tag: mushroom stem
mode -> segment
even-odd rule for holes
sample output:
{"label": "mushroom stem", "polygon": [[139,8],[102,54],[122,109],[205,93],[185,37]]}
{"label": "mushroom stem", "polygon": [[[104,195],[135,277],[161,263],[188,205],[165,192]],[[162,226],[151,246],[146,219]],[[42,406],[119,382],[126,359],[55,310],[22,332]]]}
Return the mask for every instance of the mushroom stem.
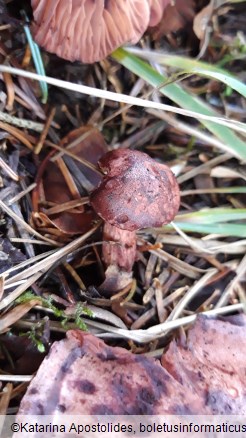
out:
{"label": "mushroom stem", "polygon": [[124,270],[130,272],[132,271],[132,267],[135,261],[136,255],[136,232],[132,231],[124,230],[116,227],[108,223],[105,223],[103,233],[103,256],[106,266],[115,265]]}
{"label": "mushroom stem", "polygon": [[103,292],[111,295],[124,288],[132,281],[132,269],[136,256],[136,232],[134,231],[123,230],[112,225],[106,222],[103,231],[103,242],[102,251],[104,263],[107,267],[105,274],[105,280],[99,289]]}

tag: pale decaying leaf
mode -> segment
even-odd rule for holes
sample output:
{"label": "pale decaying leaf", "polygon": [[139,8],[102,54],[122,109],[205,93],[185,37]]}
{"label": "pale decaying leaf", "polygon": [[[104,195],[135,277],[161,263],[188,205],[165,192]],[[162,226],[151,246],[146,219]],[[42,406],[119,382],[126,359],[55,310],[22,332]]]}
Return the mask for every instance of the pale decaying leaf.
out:
{"label": "pale decaying leaf", "polygon": [[211,0],[207,6],[206,6],[195,16],[193,24],[193,29],[197,37],[202,41],[204,37],[208,27],[209,23],[212,18],[214,11],[226,4],[229,3],[229,0]]}
{"label": "pale decaying leaf", "polygon": [[226,166],[215,166],[211,171],[210,175],[214,178],[227,178],[236,179],[241,178],[245,180],[246,180],[246,173],[244,176],[244,173],[239,171],[235,169],[232,169]]}
{"label": "pale decaying leaf", "polygon": [[174,342],[171,343],[169,349],[162,359],[162,364],[175,379],[191,390],[203,400],[210,413],[215,415],[224,414],[246,414],[246,391],[245,374],[246,352],[246,316],[241,315],[228,320],[209,319],[200,317],[192,329],[188,332],[187,344],[183,346]]}
{"label": "pale decaying leaf", "polygon": [[19,414],[41,414],[58,415],[59,413],[93,415],[118,414],[156,414],[246,414],[246,388],[245,379],[246,339],[245,335],[246,317],[242,315],[227,320],[211,319],[200,317],[188,333],[185,345],[179,341],[172,341],[167,352],[162,357],[162,367],[159,361],[140,355],[136,355],[122,348],[108,346],[101,340],[90,334],[77,330],[68,331],[66,339],[54,343],[49,354],[44,360],[21,403]]}
{"label": "pale decaying leaf", "polygon": [[198,38],[198,39],[203,40],[206,31],[210,20],[212,16],[214,8],[213,2],[211,2],[199,12],[194,19],[193,26],[194,33],[195,33]]}

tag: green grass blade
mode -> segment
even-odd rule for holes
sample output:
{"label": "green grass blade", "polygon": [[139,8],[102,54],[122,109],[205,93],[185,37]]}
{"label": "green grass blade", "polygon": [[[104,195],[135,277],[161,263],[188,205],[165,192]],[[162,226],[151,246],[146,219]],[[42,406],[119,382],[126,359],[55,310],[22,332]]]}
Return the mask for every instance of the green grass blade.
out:
{"label": "green grass blade", "polygon": [[[183,231],[187,232],[205,234],[214,234],[244,238],[246,237],[246,223],[238,223],[235,221],[241,221],[246,220],[246,209],[218,208],[212,208],[210,209],[206,209],[195,212],[182,214],[178,214],[173,222]],[[173,229],[172,223],[161,227],[162,231]],[[156,231],[160,231],[160,228],[155,228]]]}
{"label": "green grass blade", "polygon": [[[246,220],[246,209],[218,208],[211,208],[209,209],[205,209],[195,212],[176,215],[176,219],[177,221],[193,223],[216,224],[217,228],[217,223],[222,222],[237,221]],[[244,226],[246,229],[246,224]]]}
{"label": "green grass blade", "polygon": [[[45,71],[41,54],[39,47],[33,40],[32,37],[29,27],[26,25],[24,25],[24,29],[26,36],[31,52],[33,60],[37,73],[45,76]],[[46,82],[42,81],[40,81],[40,86],[42,94],[42,103],[47,103],[48,97],[48,87]]]}
{"label": "green grass blade", "polygon": [[[183,108],[207,115],[212,116],[218,116],[218,114],[212,109],[207,104],[197,97],[192,95],[184,90],[179,84],[172,83],[162,87],[161,86],[168,78],[159,73],[148,64],[137,57],[120,48],[115,51],[112,56],[121,64],[141,78],[145,80],[154,87],[159,89],[161,93]],[[233,131],[233,130],[224,126],[221,126],[213,122],[203,120],[201,123],[227,146],[227,151],[238,158],[246,161],[246,147],[245,142],[238,137]]]}
{"label": "green grass blade", "polygon": [[[182,231],[187,232],[206,234],[214,234],[244,238],[246,237],[246,224],[238,224],[232,223],[228,224],[222,223],[216,223],[216,225],[212,223],[208,224],[196,223],[186,223],[176,220],[175,219],[175,223]],[[163,230],[173,229],[172,225],[167,225],[161,228]],[[155,229],[158,231],[159,229]]]}
{"label": "green grass blade", "polygon": [[224,69],[214,66],[202,61],[181,56],[160,53],[153,51],[147,51],[136,48],[130,49],[129,48],[129,52],[138,55],[142,58],[148,60],[148,59],[159,63],[159,64],[177,68],[178,69],[185,73],[195,74],[217,80],[222,82],[236,91],[244,97],[246,97],[246,85],[240,81],[234,76]]}
{"label": "green grass blade", "polygon": [[[138,57],[147,61],[152,61],[156,62],[161,65],[164,65],[177,68],[177,69],[186,71],[190,71],[193,69],[199,69],[208,70],[216,72],[223,74],[229,74],[227,70],[216,65],[212,65],[204,61],[199,60],[183,56],[175,55],[169,53],[150,50],[145,50],[134,46],[126,49],[126,51],[134,55],[138,56]],[[230,76],[234,77],[233,75]]]}
{"label": "green grass blade", "polygon": [[149,51],[147,52],[138,50],[138,51],[133,50],[132,52],[138,54],[141,58],[142,56],[146,59],[150,59],[162,65],[165,65],[186,71],[190,71],[194,69],[200,69],[209,70],[215,72],[221,73],[222,74],[227,72],[223,69],[215,65],[211,65],[208,63],[195,59],[189,58],[184,56],[172,55],[164,53],[160,53],[153,51]]}
{"label": "green grass blade", "polygon": [[181,196],[187,196],[196,194],[197,195],[205,194],[210,193],[222,194],[231,193],[246,193],[246,187],[240,186],[235,186],[231,187],[215,188],[193,189],[183,190],[181,192]]}
{"label": "green grass blade", "polygon": [[228,74],[224,73],[196,68],[195,68],[190,71],[190,72],[198,75],[206,77],[212,79],[216,79],[221,82],[222,82],[236,91],[244,97],[246,97],[246,86],[241,82],[237,79],[233,77]]}

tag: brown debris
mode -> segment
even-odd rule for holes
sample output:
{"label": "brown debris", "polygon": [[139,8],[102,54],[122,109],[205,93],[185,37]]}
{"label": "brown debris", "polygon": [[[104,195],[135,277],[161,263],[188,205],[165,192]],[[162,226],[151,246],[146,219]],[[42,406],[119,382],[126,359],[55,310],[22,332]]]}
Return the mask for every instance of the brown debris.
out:
{"label": "brown debris", "polygon": [[[73,160],[74,164],[73,175],[70,171],[65,161],[66,157],[66,153],[61,157],[54,160],[54,151],[41,163],[37,177],[37,186],[33,193],[33,206],[34,212],[32,216],[32,220],[36,228],[43,233],[45,232],[55,236],[57,240],[66,240],[76,234],[82,234],[89,230],[92,224],[97,218],[95,212],[85,206],[86,200],[87,190],[92,188],[100,182],[100,175],[80,162],[75,159]],[[106,144],[102,136],[98,130],[90,126],[85,126],[70,132],[61,142],[61,146],[73,154],[75,158],[84,159],[95,165],[101,156],[106,152],[107,148]],[[80,193],[74,180],[80,181],[80,192],[85,187],[84,198]],[[60,210],[63,205],[65,210]]]}
{"label": "brown debris", "polygon": [[[61,146],[62,146],[74,154],[76,157],[84,159],[88,162],[96,165],[98,161],[108,150],[108,147],[105,141],[103,136],[97,128],[90,125],[84,125],[79,128],[69,132],[69,133],[66,137],[62,139]],[[76,161],[76,164],[90,184],[94,188],[101,180],[101,176],[87,166],[80,163]]]}
{"label": "brown debris", "polygon": [[119,268],[117,264],[112,265],[114,264],[108,266],[105,272],[105,279],[102,284],[98,287],[98,289],[102,294],[106,296],[110,296],[118,292],[123,290],[131,284],[132,280],[132,271],[126,271],[122,269]]}
{"label": "brown debris", "polygon": [[[94,303],[94,321],[88,321],[89,330],[102,336],[108,325],[122,326],[114,320],[115,314],[131,329],[148,329],[178,311],[181,317],[216,308],[218,312],[242,310],[245,301],[244,268],[245,241],[236,230],[237,222],[232,234],[219,235],[220,224],[211,228],[211,232],[195,233],[195,221],[200,218],[194,214],[194,229],[187,232],[189,236],[186,240],[170,227],[168,231],[149,229],[139,232],[137,256],[133,272],[122,270],[121,263],[131,264],[126,241],[121,246],[118,239],[102,235],[99,229],[86,240],[76,238],[75,233],[81,234],[86,223],[82,218],[85,211],[89,211],[88,194],[100,181],[100,175],[82,163],[83,158],[71,144],[79,138],[75,135],[59,142],[72,129],[86,123],[99,127],[112,148],[127,148],[149,152],[159,163],[168,160],[177,170],[182,191],[182,213],[189,213],[207,209],[212,218],[214,207],[223,206],[234,209],[245,207],[242,176],[244,171],[243,165],[215,147],[216,142],[204,132],[204,136],[199,136],[200,122],[194,118],[188,131],[183,117],[171,117],[159,122],[157,112],[147,113],[136,106],[130,106],[50,86],[47,104],[42,106],[39,82],[12,74],[0,74],[1,158],[0,185],[2,209],[0,220],[2,237],[6,237],[0,246],[0,269],[3,273],[0,286],[1,304],[1,316],[9,333],[1,336],[1,370],[9,379],[36,372],[41,357],[34,345],[46,347],[62,336],[64,319],[53,314],[52,309],[33,308],[25,315],[19,310],[28,308],[28,304],[19,308],[14,300],[15,292],[28,291],[22,300],[31,299],[30,292],[54,301],[57,308],[69,316],[69,324],[79,324],[75,317],[81,306]],[[246,3],[205,0],[172,0],[161,22],[162,38],[153,42],[149,37],[150,32],[157,32],[157,26],[151,28],[140,44],[147,56],[148,49],[188,57],[192,60],[200,56],[202,61],[225,68],[238,79],[244,80],[243,38],[240,31],[245,29]],[[152,87],[122,65],[109,58],[99,64],[83,66],[65,61],[47,53],[42,53],[46,75],[75,83],[134,96],[148,97]],[[21,20],[20,10],[24,8],[29,16],[31,0],[0,0],[0,64],[36,72]],[[152,67],[163,72],[173,81],[223,115],[244,122],[246,113],[241,96],[220,82],[198,76],[176,76],[177,68],[169,65],[159,67],[160,57],[154,61],[149,57]],[[196,389],[193,369],[189,369],[189,357],[194,367],[201,366],[204,374],[212,372],[212,367],[203,365],[192,357],[193,351],[191,343],[186,349],[184,343],[176,342],[176,351],[180,361],[173,356],[178,378],[182,375],[188,386]],[[40,163],[45,160],[50,148],[57,149],[52,158],[59,155],[60,168],[54,160],[53,167],[44,169],[48,172],[54,172],[54,178],[42,178],[38,193],[38,208],[33,208],[30,197]],[[8,407],[7,385],[1,384],[1,397],[9,414],[18,406],[27,384],[14,382]],[[148,0],[151,5],[149,27],[157,23],[162,0]],[[141,350],[157,355],[166,339],[158,339],[146,343]],[[107,334],[107,342],[120,346],[128,346],[135,352],[139,346]],[[33,212],[40,227],[43,238],[28,225]],[[217,407],[219,396],[214,398],[216,390],[210,392],[206,402]],[[43,145],[40,155],[34,154],[41,133]],[[47,133],[51,108],[56,108],[56,115]],[[105,246],[109,252],[110,242],[112,251],[107,262],[101,251]],[[235,331],[234,344],[246,348]],[[49,255],[49,250],[64,246],[55,257]],[[198,383],[199,395],[206,396],[207,389]],[[58,173],[61,185],[55,191],[53,183]],[[113,290],[120,291],[109,299],[105,298],[106,292]],[[188,302],[182,299],[187,290],[194,299]],[[95,146],[88,147],[88,151],[95,157]],[[13,349],[3,339],[14,340]],[[90,327],[99,319],[101,328]],[[230,366],[232,354],[228,354],[226,366]],[[227,309],[220,309],[221,302],[229,304]],[[216,321],[215,337],[221,332]],[[110,264],[115,262],[117,251],[120,265]],[[74,252],[79,239],[83,244]],[[219,387],[218,373],[215,369],[216,383]],[[153,99],[162,99],[156,91]],[[28,339],[28,346],[23,345],[23,339]],[[215,268],[211,277],[208,270]],[[105,261],[105,281],[104,276],[103,257]],[[104,380],[103,373],[98,380]]]}

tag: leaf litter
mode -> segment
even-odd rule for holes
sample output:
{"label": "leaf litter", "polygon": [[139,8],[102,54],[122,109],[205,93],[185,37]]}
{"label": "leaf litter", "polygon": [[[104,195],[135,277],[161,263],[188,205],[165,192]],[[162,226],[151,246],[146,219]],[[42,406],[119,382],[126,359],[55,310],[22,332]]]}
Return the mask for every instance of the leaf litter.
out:
{"label": "leaf litter", "polygon": [[[197,352],[196,367],[205,350],[203,329],[207,325],[215,335],[212,341],[223,346],[224,333],[233,327],[230,348],[245,331],[245,325],[235,324],[225,317],[223,322],[218,316],[245,311],[245,236],[241,231],[245,225],[245,162],[236,155],[226,152],[220,139],[201,129],[200,122],[150,109],[146,111],[137,107],[68,91],[50,86],[48,104],[42,105],[40,91],[35,80],[0,72],[0,161],[1,244],[0,248],[1,274],[0,328],[1,336],[2,412],[16,412],[27,385],[19,383],[36,371],[50,345],[54,345],[51,350],[68,345],[76,332],[68,332],[69,340],[63,340],[65,332],[86,326],[91,335],[79,335],[89,350],[93,343],[103,350],[111,348],[117,362],[124,353],[133,363],[143,355],[133,356],[135,350],[158,357],[165,347],[169,348],[162,358],[163,369],[157,362],[151,364],[170,374],[176,388],[184,378],[187,398],[197,377],[189,378],[190,350]],[[125,287],[124,272],[115,272],[120,287],[115,296],[107,297],[100,293],[100,286],[105,279],[105,267],[101,252],[103,243],[102,222],[91,209],[88,196],[102,177],[96,164],[106,151],[128,147],[145,152],[177,171],[181,192],[181,208],[172,226],[142,230],[137,233],[137,259],[134,264],[130,284]],[[153,55],[161,48],[178,54],[192,57],[200,55],[208,64],[222,64],[239,79],[243,79],[244,56],[240,37],[235,31],[235,23],[246,5],[236,5],[225,10],[221,3],[211,10],[212,2],[187,2],[185,11],[181,11],[180,1],[176,1],[176,12],[172,9],[168,32],[157,28],[147,35],[142,46],[147,56],[150,40]],[[44,52],[47,75],[75,83],[140,97],[155,95],[151,86],[111,58],[91,66],[68,62]],[[209,76],[205,78],[193,75],[182,79],[182,86],[204,101],[223,116],[233,115],[240,122],[245,122],[244,103],[237,93]],[[0,51],[1,63],[35,72],[24,37],[20,40],[20,17],[16,16],[15,0],[8,3],[4,24],[0,26],[1,38]],[[203,406],[204,386],[199,384],[191,402],[191,412],[197,396],[199,411],[227,413],[221,390],[226,384],[226,375],[217,383],[211,382],[211,373],[223,364],[230,364],[224,349],[220,347],[219,364],[201,364],[211,395],[210,402]],[[236,380],[229,396],[235,413],[241,412],[241,384]],[[190,327],[200,312],[217,319],[200,318],[187,333],[188,353],[181,341],[182,328]],[[209,33],[197,34],[197,26],[204,15],[209,24]],[[32,353],[36,356],[34,369],[19,367],[19,360],[30,361]],[[29,347],[16,359],[16,353],[24,339]],[[150,61],[158,71],[164,68],[158,59]],[[44,362],[39,372],[48,372],[54,363],[50,365]],[[164,70],[171,78],[175,71],[168,64]],[[136,407],[134,396],[130,392],[126,399]],[[208,353],[212,355],[219,348],[211,343]],[[108,347],[92,336],[102,337],[108,344],[116,347]],[[168,100],[156,93],[157,101],[169,104]],[[137,369],[134,364],[131,370],[132,380],[136,379]],[[109,367],[105,379],[111,392]],[[240,378],[240,369],[235,365],[235,379]],[[150,392],[157,389],[152,381]],[[98,371],[103,364],[99,360]],[[118,347],[124,347],[118,354]]]}

